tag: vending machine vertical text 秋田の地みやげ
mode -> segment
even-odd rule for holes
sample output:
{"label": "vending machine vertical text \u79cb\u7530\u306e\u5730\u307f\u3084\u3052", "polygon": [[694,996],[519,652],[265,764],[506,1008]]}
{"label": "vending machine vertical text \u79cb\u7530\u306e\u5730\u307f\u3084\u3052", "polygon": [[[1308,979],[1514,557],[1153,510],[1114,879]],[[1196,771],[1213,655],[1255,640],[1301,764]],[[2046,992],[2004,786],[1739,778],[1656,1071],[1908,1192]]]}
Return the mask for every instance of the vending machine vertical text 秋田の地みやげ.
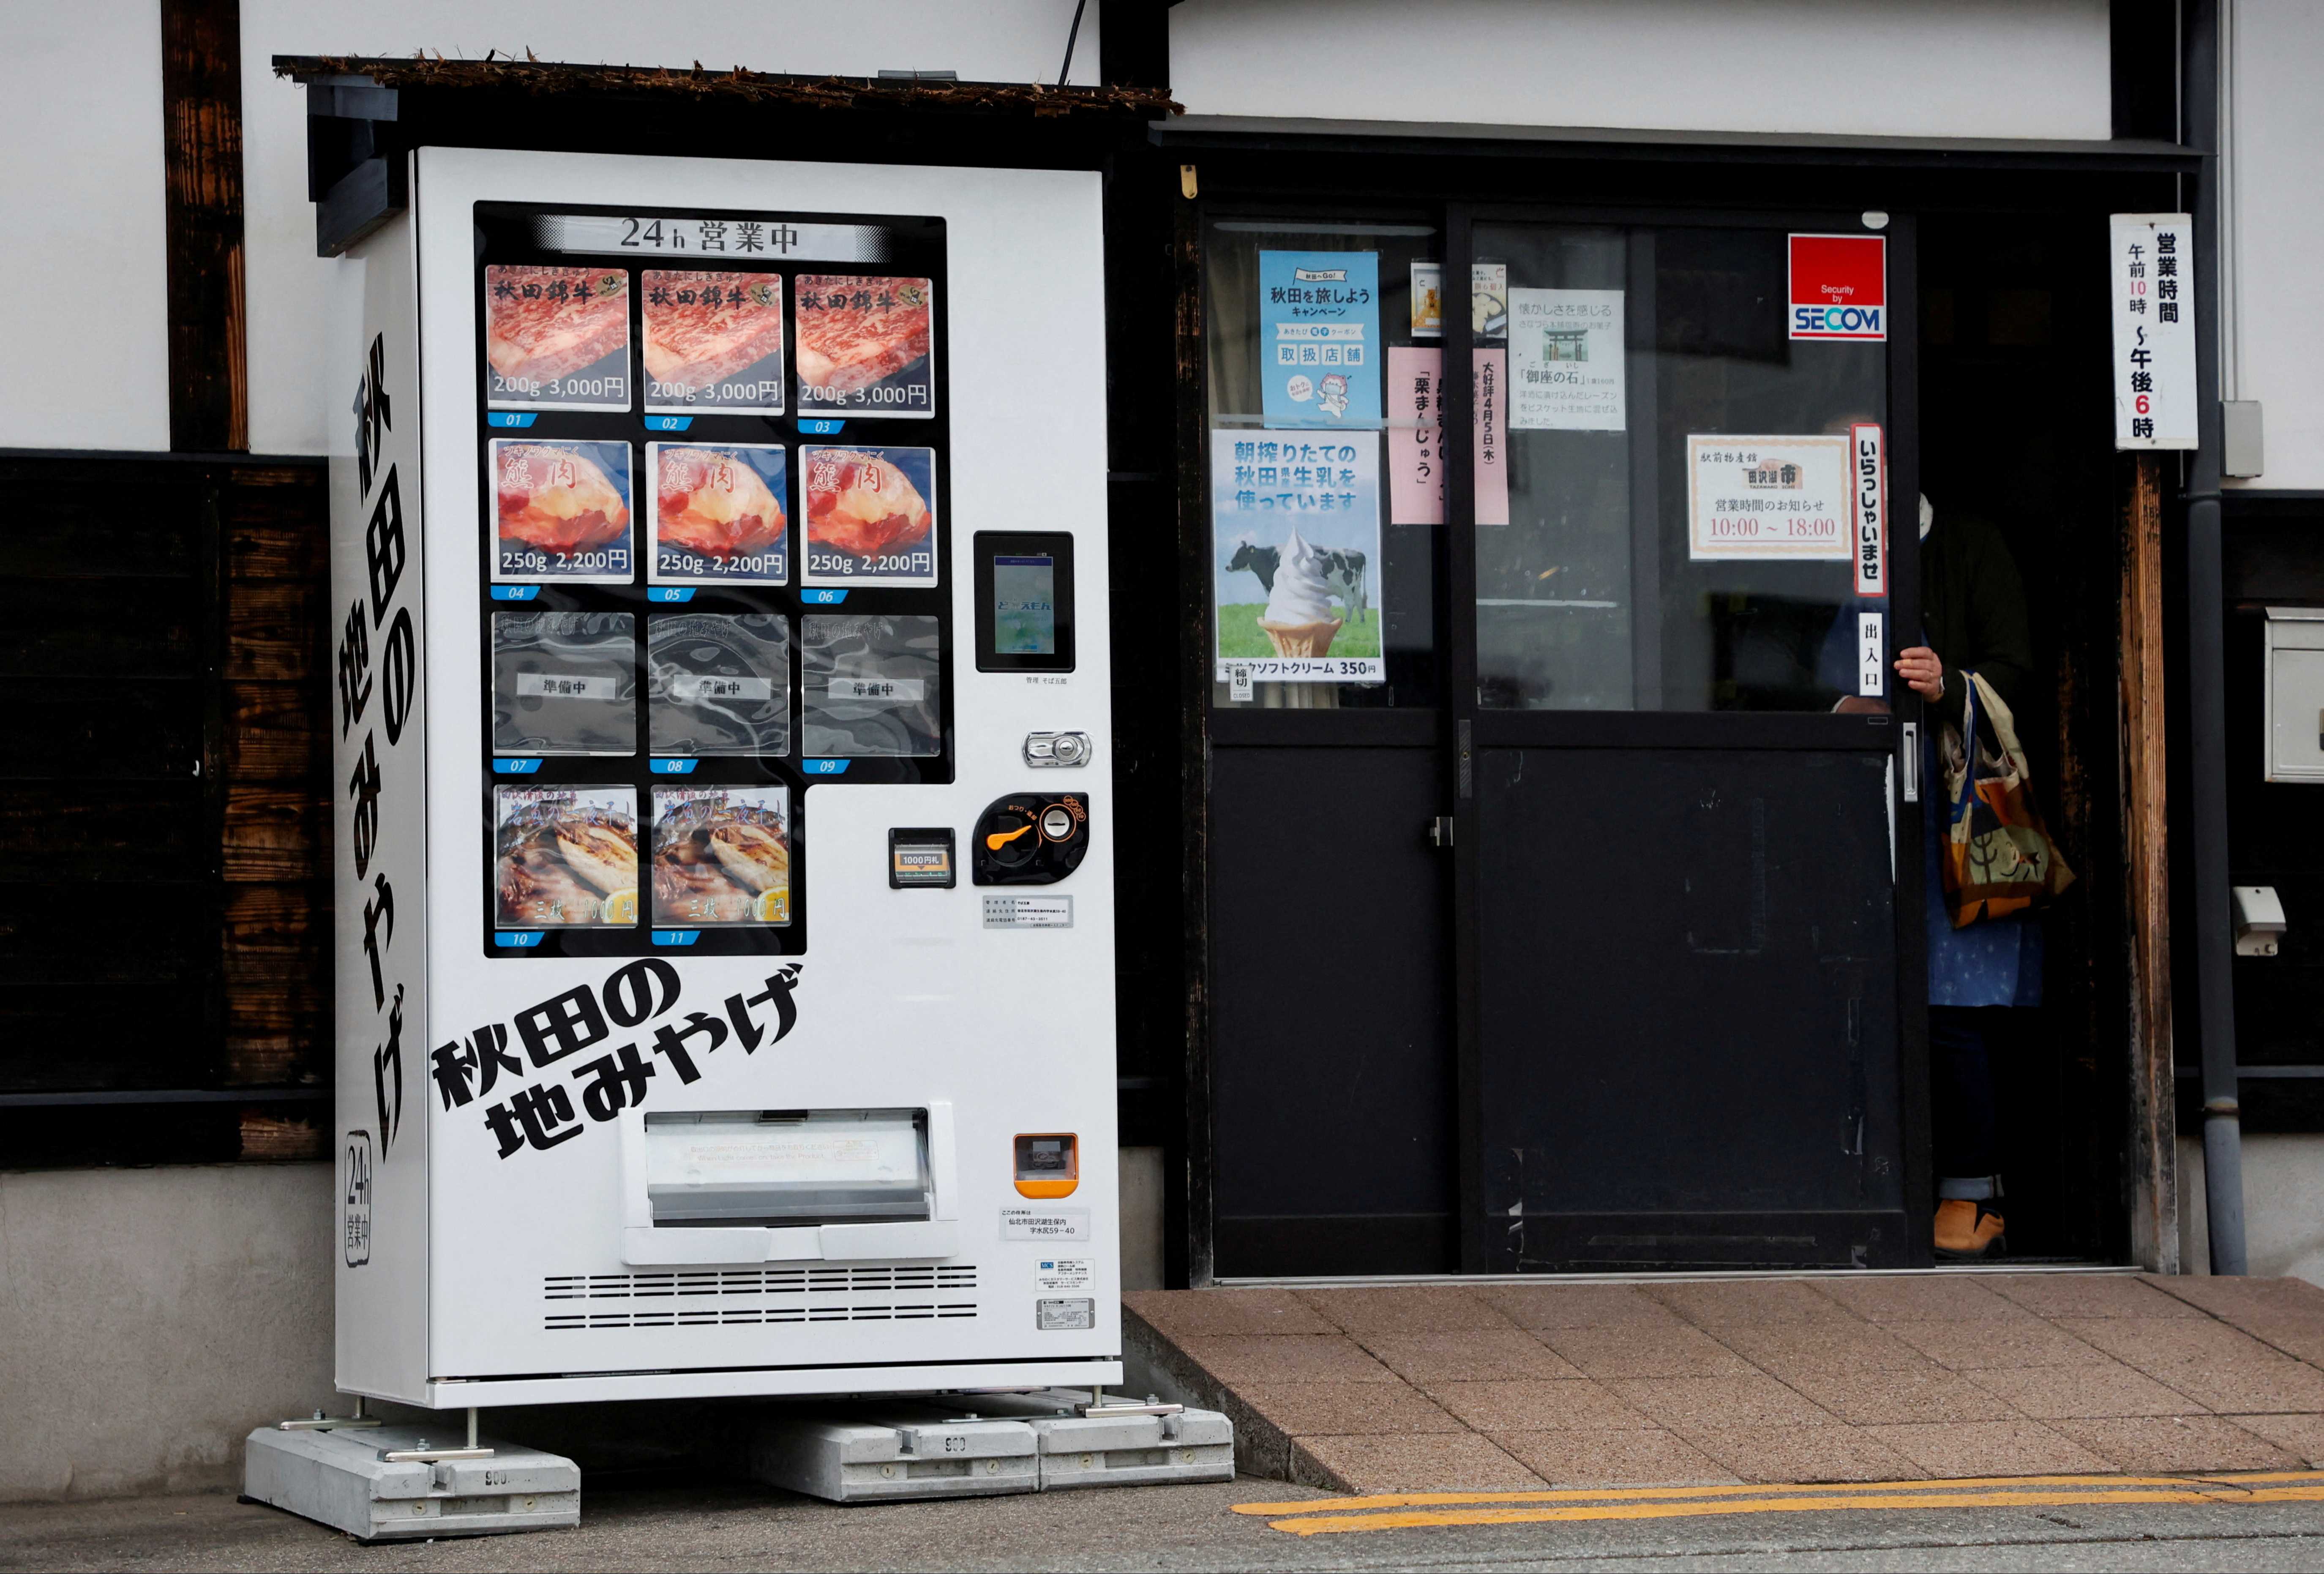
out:
{"label": "vending machine vertical text \u79cb\u7530\u306e\u5730\u307f\u3084\u3052", "polygon": [[337,1383],[347,1392],[443,1408],[572,1400],[1087,1385],[1120,1378],[1107,647],[1106,572],[1102,250],[1095,174],[426,149],[410,155],[410,207],[336,263],[335,385],[353,403],[332,461],[338,1220]]}

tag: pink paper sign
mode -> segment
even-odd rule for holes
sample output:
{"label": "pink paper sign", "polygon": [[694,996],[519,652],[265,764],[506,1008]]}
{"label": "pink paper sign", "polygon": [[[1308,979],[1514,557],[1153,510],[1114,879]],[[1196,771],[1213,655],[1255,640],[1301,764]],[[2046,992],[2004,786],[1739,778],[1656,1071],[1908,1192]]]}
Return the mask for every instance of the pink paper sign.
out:
{"label": "pink paper sign", "polygon": [[[1434,347],[1389,347],[1388,391],[1390,524],[1441,524],[1444,519],[1444,456],[1442,427],[1442,352]],[[1475,351],[1474,495],[1476,524],[1500,526],[1508,523],[1508,476],[1505,446],[1507,351],[1481,348]]]}
{"label": "pink paper sign", "polygon": [[1508,354],[1506,349],[1480,349],[1475,350],[1474,419],[1475,438],[1474,474],[1475,516],[1478,526],[1505,526],[1509,522],[1506,443],[1507,378]]}
{"label": "pink paper sign", "polygon": [[1442,441],[1442,350],[1434,347],[1390,346],[1388,353],[1388,394],[1390,523],[1401,525],[1441,524],[1444,521],[1444,456]]}

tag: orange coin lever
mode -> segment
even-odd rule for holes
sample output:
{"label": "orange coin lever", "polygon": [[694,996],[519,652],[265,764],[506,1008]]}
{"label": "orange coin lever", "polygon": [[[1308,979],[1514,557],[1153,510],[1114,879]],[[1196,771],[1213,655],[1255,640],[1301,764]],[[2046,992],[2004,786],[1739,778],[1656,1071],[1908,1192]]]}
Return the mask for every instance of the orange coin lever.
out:
{"label": "orange coin lever", "polygon": [[1009,842],[1035,829],[1034,824],[1028,823],[1010,832],[987,833],[986,843],[989,850],[997,851]]}

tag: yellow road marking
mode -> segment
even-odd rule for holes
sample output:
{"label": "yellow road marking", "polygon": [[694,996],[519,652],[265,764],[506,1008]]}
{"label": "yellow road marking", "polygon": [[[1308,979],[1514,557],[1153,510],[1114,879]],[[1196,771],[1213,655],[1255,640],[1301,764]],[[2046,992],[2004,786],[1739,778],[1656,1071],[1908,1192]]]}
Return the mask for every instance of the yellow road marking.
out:
{"label": "yellow road marking", "polygon": [[1301,1535],[1438,1526],[1654,1519],[1847,1509],[1920,1509],[2007,1505],[2046,1507],[2108,1504],[2181,1504],[2324,1501],[2324,1471],[2224,1474],[2204,1477],[2027,1477],[1797,1487],[1775,1486],[1547,1490],[1481,1494],[1413,1493],[1233,1505],[1236,1513],[1280,1515],[1269,1528]]}
{"label": "yellow road marking", "polygon": [[[1333,1512],[1357,1509],[1486,1504],[1718,1497],[1804,1491],[1830,1493],[2051,1486],[2181,1487],[2192,1477],[2177,1476],[2128,1476],[2116,1474],[2000,1477],[1803,1485],[1724,1485],[1518,1490],[1479,1493],[1412,1492],[1235,1505],[1233,1512],[1256,1515]],[[2203,1477],[2203,1480],[2324,1481],[2324,1470],[2246,1477]]]}

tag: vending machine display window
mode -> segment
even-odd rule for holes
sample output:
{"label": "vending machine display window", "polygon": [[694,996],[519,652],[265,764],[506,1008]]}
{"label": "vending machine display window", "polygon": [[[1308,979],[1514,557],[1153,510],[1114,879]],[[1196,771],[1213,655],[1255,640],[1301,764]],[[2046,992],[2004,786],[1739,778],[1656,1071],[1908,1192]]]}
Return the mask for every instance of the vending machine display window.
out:
{"label": "vending machine display window", "polygon": [[1071,672],[1074,666],[1074,562],[1072,536],[1064,533],[979,532],[973,538],[977,667],[980,671]]}
{"label": "vending machine display window", "polygon": [[802,620],[803,744],[807,755],[829,758],[935,756],[944,750],[945,724],[938,679],[941,637],[936,618],[925,616],[809,616]]}
{"label": "vending machine display window", "polygon": [[493,679],[493,750],[500,754],[619,756],[636,752],[634,618],[627,612],[496,612],[492,619]]}
{"label": "vending machine display window", "polygon": [[[844,795],[864,785],[952,781],[952,598],[947,584],[950,419],[938,304],[947,288],[945,222],[926,216],[639,210],[480,201],[475,205],[476,438],[487,723],[478,763],[493,778],[484,955],[512,966],[552,956],[803,954],[809,920],[809,788]],[[631,859],[651,867],[616,891],[592,881],[551,828],[516,829],[497,789],[570,795],[626,791]]]}
{"label": "vending machine display window", "polygon": [[791,657],[788,618],[773,613],[652,614],[649,620],[649,706],[650,747],[654,755],[776,758],[789,755],[791,740]]}

